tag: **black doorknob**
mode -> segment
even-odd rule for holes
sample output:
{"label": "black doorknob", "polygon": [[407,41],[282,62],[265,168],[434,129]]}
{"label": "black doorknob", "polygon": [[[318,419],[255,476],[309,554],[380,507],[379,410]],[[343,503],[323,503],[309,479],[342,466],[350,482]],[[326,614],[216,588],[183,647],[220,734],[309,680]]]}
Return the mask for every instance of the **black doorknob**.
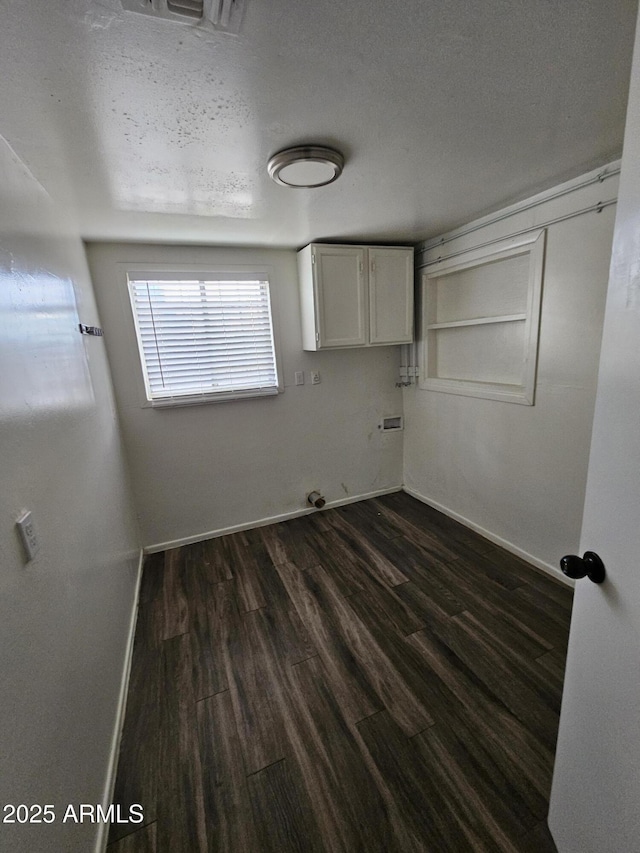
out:
{"label": "black doorknob", "polygon": [[594,552],[586,551],[582,558],[576,555],[567,555],[562,558],[560,562],[560,567],[563,573],[567,576],[574,579],[579,579],[586,576],[595,583],[602,583],[605,579],[606,574],[604,565],[600,557]]}

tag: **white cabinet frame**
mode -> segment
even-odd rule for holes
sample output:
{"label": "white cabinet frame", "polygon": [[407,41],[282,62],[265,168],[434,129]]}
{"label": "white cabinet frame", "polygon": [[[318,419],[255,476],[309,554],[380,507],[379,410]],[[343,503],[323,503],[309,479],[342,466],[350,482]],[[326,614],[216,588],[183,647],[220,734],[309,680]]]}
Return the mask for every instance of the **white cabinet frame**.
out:
{"label": "white cabinet frame", "polygon": [[[545,231],[541,230],[502,249],[493,246],[478,250],[470,250],[465,259],[455,258],[437,265],[422,275],[421,298],[422,307],[421,326],[421,389],[529,405],[534,405],[540,313],[544,259]],[[483,326],[488,333],[504,324],[523,324],[524,351],[520,381],[516,383],[485,381],[480,377],[476,379],[462,379],[438,376],[437,345],[439,331],[449,329],[472,330]],[[437,309],[438,287],[446,286],[447,276],[465,270],[471,270],[523,255],[528,257],[528,275],[525,310],[517,313],[507,312],[469,318],[450,319],[445,322],[437,322]]]}

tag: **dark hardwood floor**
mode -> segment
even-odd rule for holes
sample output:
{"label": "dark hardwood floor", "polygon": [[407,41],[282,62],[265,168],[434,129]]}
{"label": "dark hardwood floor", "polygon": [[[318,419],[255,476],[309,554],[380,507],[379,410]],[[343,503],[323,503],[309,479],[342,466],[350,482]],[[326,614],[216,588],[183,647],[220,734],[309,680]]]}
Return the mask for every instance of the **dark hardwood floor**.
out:
{"label": "dark hardwood floor", "polygon": [[463,526],[403,493],[399,493],[153,555],[145,563],[128,701],[114,800],[125,815],[132,802],[144,806],[144,826],[113,824],[109,853],[196,853],[201,850],[240,853],[457,851],[519,851],[529,853],[555,851],[546,821],[573,593]]}

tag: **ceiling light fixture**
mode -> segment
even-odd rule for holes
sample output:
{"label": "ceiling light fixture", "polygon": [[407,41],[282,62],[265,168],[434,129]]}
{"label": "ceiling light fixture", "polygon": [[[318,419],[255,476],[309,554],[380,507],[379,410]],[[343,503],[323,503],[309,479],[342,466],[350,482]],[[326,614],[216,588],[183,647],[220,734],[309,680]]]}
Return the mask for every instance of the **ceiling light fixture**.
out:
{"label": "ceiling light fixture", "polygon": [[281,151],[272,156],[268,163],[269,176],[277,183],[283,186],[305,188],[324,186],[336,180],[341,174],[344,163],[343,154],[333,149],[322,146],[298,146]]}

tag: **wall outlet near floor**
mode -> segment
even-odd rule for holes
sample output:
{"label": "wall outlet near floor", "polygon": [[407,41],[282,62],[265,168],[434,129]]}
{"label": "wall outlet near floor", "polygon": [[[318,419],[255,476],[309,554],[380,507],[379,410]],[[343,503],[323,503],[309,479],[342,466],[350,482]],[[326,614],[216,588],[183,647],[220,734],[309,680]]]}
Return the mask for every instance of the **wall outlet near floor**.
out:
{"label": "wall outlet near floor", "polygon": [[316,370],[312,370],[311,372],[310,370],[311,376],[311,381],[313,385],[320,384],[321,381],[320,372]]}
{"label": "wall outlet near floor", "polygon": [[26,511],[17,519],[16,524],[24,549],[27,561],[31,561],[39,550],[39,542],[31,511]]}

